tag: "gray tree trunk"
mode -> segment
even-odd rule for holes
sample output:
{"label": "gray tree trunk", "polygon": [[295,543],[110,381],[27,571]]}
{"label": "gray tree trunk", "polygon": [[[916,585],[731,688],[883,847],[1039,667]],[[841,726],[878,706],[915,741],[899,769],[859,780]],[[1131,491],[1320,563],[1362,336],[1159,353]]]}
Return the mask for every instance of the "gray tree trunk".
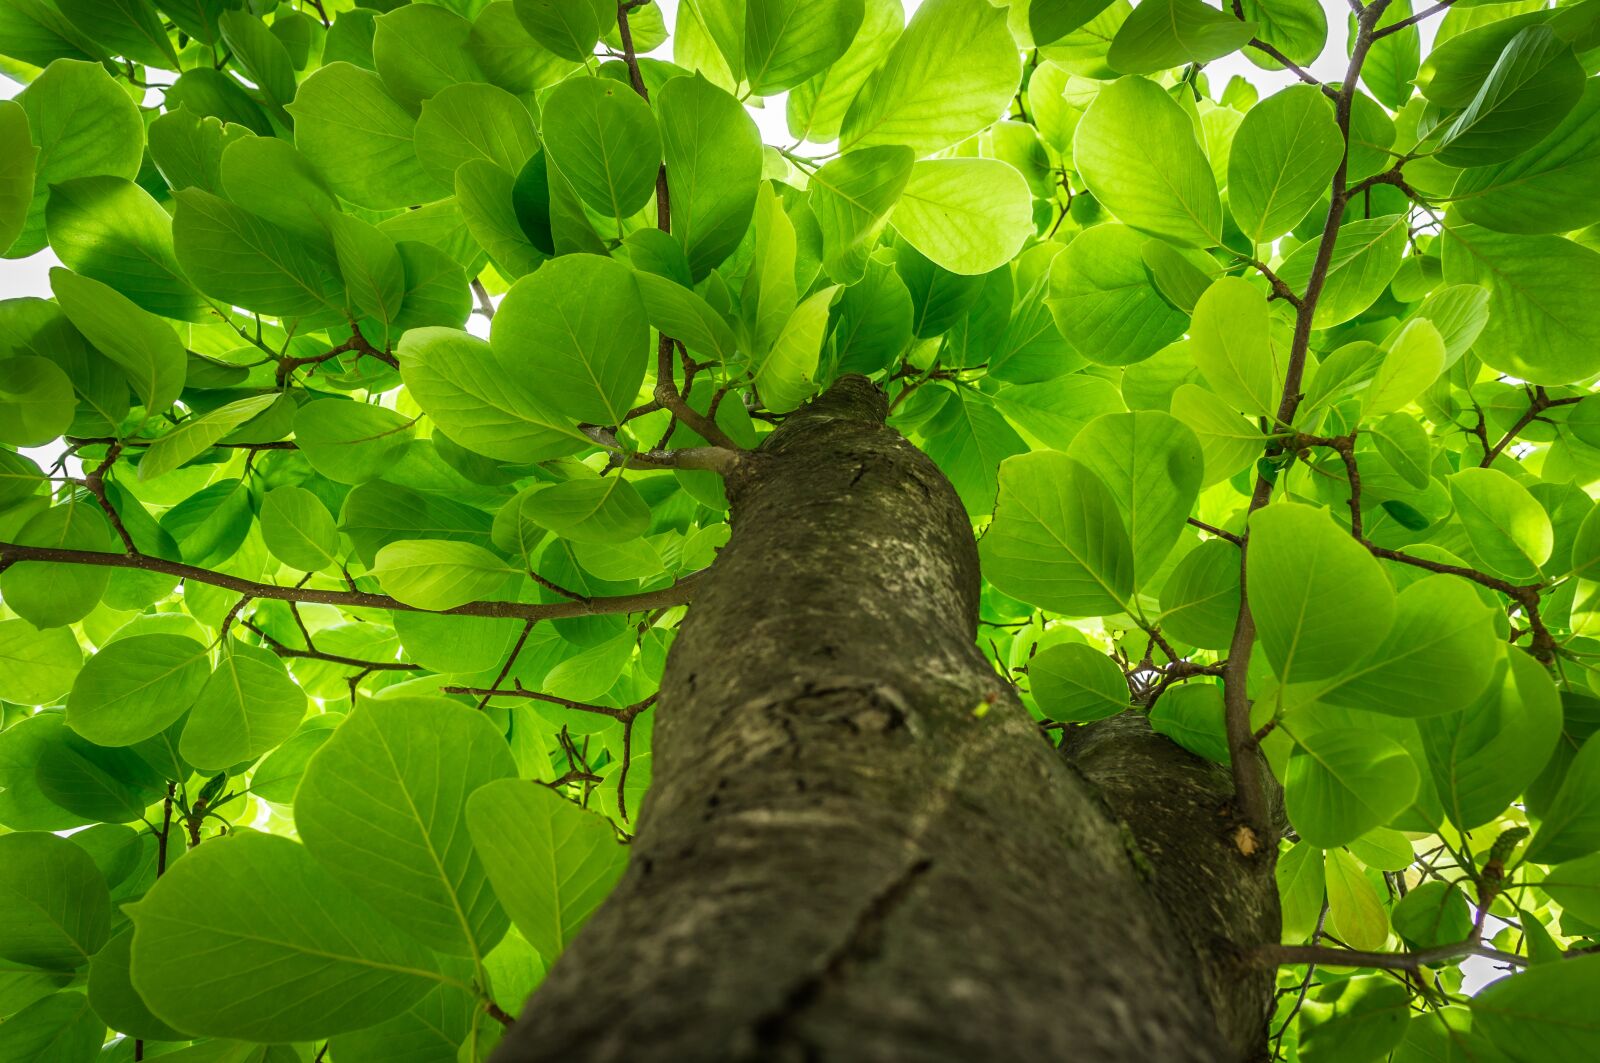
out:
{"label": "gray tree trunk", "polygon": [[734,535],[705,579],[671,650],[656,712],[654,775],[625,877],[536,991],[495,1056],[496,1063],[615,1060],[636,1063],[706,1061],[1218,1061],[1262,1056],[1273,976],[1239,961],[1243,948],[1277,938],[1278,910],[1269,854],[1244,858],[1232,843],[1228,776],[1152,733],[1136,715],[1077,730],[1065,751],[1053,749],[975,646],[980,570],[968,516],[940,470],[885,423],[883,395],[863,378],[846,378],[775,432],[729,481]]}

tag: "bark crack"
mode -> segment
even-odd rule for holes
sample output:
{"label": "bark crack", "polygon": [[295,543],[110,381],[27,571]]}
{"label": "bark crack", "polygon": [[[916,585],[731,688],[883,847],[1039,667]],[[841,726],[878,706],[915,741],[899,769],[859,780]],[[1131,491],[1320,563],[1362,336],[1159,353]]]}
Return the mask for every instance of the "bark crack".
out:
{"label": "bark crack", "polygon": [[852,967],[871,961],[883,952],[886,923],[908,898],[917,881],[933,868],[933,860],[925,856],[913,861],[862,908],[847,935],[829,954],[819,969],[794,986],[779,1007],[758,1018],[753,1029],[757,1045],[765,1051],[792,1039],[799,1044],[807,1060],[821,1059],[819,1050],[793,1028],[830,984],[845,981]]}

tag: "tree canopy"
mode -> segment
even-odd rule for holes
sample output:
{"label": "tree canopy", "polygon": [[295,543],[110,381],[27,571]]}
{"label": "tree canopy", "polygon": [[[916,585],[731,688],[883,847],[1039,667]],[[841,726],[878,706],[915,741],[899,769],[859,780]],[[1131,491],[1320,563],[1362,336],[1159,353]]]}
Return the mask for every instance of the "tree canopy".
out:
{"label": "tree canopy", "polygon": [[[11,259],[53,251],[52,297],[0,300],[0,1013],[0,1061],[177,1060],[481,1060],[621,872],[650,776],[654,695],[677,623],[730,532],[721,474],[841,375],[868,374],[889,393],[890,421],[944,470],[982,538],[981,647],[1053,741],[1130,710],[1191,753],[1233,767],[1240,853],[1276,859],[1284,918],[1273,1051],[1288,1060],[1593,1060],[1600,1045],[1600,396],[1600,1],[1435,4],[1374,0],[1331,19],[1316,1],[926,0],[907,18],[899,0],[679,0],[672,23],[648,0],[445,0],[352,6],[344,0],[0,0],[0,69],[28,86],[0,108],[0,246]],[[1295,82],[1268,95],[1205,67],[1235,52]],[[791,139],[764,145],[753,107],[781,108]],[[1322,83],[1306,69],[1328,50],[1349,56],[1343,82]],[[1513,973],[1480,991],[1484,964]]]}

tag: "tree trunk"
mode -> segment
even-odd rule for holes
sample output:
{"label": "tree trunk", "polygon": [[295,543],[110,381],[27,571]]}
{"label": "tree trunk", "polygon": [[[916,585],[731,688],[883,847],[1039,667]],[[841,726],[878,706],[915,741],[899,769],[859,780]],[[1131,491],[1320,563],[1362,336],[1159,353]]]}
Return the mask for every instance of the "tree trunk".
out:
{"label": "tree trunk", "polygon": [[1243,857],[1231,842],[1227,774],[1187,754],[1132,716],[1078,730],[1064,752],[1053,749],[975,645],[980,573],[969,517],[935,464],[885,424],[884,398],[865,378],[849,377],[789,419],[729,477],[734,534],[701,585],[669,656],[656,713],[654,775],[625,877],[549,974],[496,1054],[495,1061],[950,1060],[1207,1061],[1261,1057],[1273,975],[1239,962],[1241,949],[1278,936],[1270,854]]}

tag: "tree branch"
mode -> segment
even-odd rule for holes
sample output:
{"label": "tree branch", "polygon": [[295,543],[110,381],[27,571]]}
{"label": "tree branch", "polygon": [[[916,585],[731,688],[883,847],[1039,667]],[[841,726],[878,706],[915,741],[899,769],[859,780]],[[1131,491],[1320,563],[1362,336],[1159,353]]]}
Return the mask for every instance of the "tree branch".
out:
{"label": "tree branch", "polygon": [[[1248,533],[1240,545],[1240,608],[1230,645],[1224,677],[1225,724],[1235,787],[1235,803],[1244,827],[1236,836],[1236,844],[1245,855],[1262,850],[1271,836],[1264,765],[1249,717],[1251,707],[1246,686],[1256,629],[1248,598]],[[1389,1],[1375,0],[1358,15],[1357,31],[1343,83],[1335,99],[1335,116],[1344,149],[1331,181],[1329,209],[1308,281],[1296,311],[1295,328],[1276,420],[1279,425],[1292,425],[1302,396],[1301,388],[1317,306],[1329,272],[1336,239],[1348,197],[1347,187],[1351,114],[1361,68],[1373,43],[1373,28]],[[1266,505],[1272,496],[1272,481],[1258,474],[1248,511],[1252,513]],[[1276,441],[1268,447],[1268,455],[1282,452],[1282,444]]]}
{"label": "tree branch", "polygon": [[641,452],[628,452],[623,449],[609,429],[600,426],[586,425],[581,430],[598,445],[617,454],[624,467],[660,469],[693,469],[715,472],[726,477],[744,460],[742,450],[713,446],[653,450]]}
{"label": "tree branch", "polygon": [[641,611],[686,604],[692,599],[699,575],[692,574],[665,588],[636,594],[543,604],[500,601],[474,601],[446,610],[426,610],[386,595],[359,591],[337,591],[262,583],[195,566],[138,553],[116,554],[0,542],[0,568],[24,561],[134,569],[165,574],[245,594],[253,598],[334,605],[345,608],[362,608],[527,620],[551,619]]}
{"label": "tree branch", "polygon": [[1376,30],[1373,36],[1373,40],[1378,40],[1416,24],[1452,6],[1456,0],[1443,0],[1433,6],[1389,26]]}
{"label": "tree branch", "polygon": [[1367,967],[1390,970],[1412,970],[1474,955],[1518,966],[1525,966],[1530,962],[1526,958],[1498,950],[1469,939],[1464,941],[1413,952],[1392,953],[1359,951],[1320,945],[1265,945],[1256,950],[1255,959],[1263,966],[1279,966],[1317,963],[1336,966]]}
{"label": "tree branch", "polygon": [[1550,399],[1544,387],[1535,387],[1530,395],[1529,407],[1496,444],[1485,448],[1484,456],[1480,463],[1480,467],[1489,467],[1520,434],[1547,409],[1574,404],[1581,401],[1584,396]]}

